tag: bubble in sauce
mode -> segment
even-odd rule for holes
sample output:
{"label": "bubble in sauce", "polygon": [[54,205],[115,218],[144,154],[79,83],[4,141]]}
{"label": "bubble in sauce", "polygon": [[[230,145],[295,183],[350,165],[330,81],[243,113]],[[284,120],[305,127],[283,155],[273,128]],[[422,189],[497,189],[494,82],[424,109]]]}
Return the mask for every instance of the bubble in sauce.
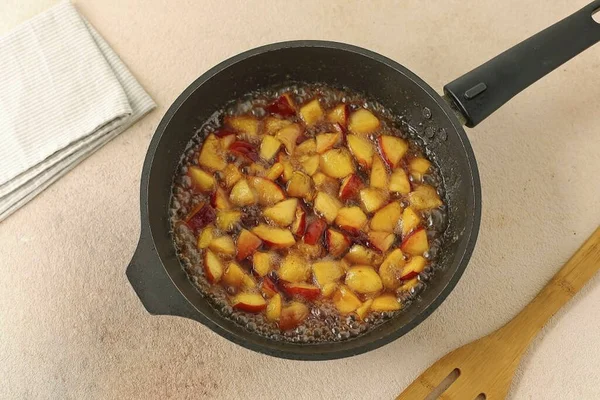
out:
{"label": "bubble in sauce", "polygon": [[423,117],[427,119],[431,119],[432,115],[432,114],[431,110],[427,107],[424,107],[422,111],[422,113]]}

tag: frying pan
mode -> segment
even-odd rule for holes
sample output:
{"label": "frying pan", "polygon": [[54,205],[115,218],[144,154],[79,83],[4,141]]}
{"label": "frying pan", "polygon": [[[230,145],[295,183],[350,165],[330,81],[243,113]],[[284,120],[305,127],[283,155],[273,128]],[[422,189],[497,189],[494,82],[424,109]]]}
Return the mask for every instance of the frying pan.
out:
{"label": "frying pan", "polygon": [[[465,270],[476,242],[481,217],[481,187],[475,157],[462,125],[472,128],[526,87],[600,40],[600,26],[591,16],[600,9],[600,0],[596,0],[576,13],[519,44],[445,86],[442,97],[416,75],[401,65],[379,54],[347,44],[322,41],[295,41],[272,44],[254,49],[230,58],[203,74],[180,95],[166,113],[152,138],[144,163],[141,182],[141,238],[127,272],[128,279],[147,311],[154,315],[171,315],[185,317],[199,322],[231,341],[250,349],[277,357],[307,360],[335,359],[359,354],[379,347],[407,333],[431,314],[450,293]],[[404,128],[422,139],[427,147],[428,154],[438,166],[445,185],[449,218],[444,245],[438,257],[440,268],[416,301],[397,316],[353,339],[332,343],[301,344],[272,340],[246,330],[215,310],[192,284],[178,261],[171,236],[168,215],[172,180],[182,153],[193,134],[210,115],[230,101],[259,88],[285,85],[291,81],[327,83],[334,86],[348,87],[380,102],[395,114],[404,116]]]}

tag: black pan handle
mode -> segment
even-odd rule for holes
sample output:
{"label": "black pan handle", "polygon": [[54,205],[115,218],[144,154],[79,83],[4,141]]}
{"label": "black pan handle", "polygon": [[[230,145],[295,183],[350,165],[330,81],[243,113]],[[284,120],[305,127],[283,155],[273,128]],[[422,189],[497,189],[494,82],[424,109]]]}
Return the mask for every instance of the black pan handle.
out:
{"label": "black pan handle", "polygon": [[[593,45],[600,41],[600,24],[595,21],[592,16],[595,12],[600,12],[600,0],[596,0],[579,11],[522,42],[448,84],[444,88],[444,92],[466,119],[466,126],[473,127],[479,123],[520,92],[561,65]],[[597,83],[600,83],[600,76]]]}
{"label": "black pan handle", "polygon": [[143,227],[138,245],[126,272],[129,281],[146,310],[153,315],[168,315],[179,316],[205,322],[203,317],[184,297],[173,283],[163,267],[148,230]]}

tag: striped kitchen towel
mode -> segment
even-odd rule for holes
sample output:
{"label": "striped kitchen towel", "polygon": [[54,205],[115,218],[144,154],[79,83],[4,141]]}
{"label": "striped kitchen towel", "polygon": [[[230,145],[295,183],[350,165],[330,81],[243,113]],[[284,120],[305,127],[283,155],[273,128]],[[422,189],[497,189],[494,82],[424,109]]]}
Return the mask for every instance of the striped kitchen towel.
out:
{"label": "striped kitchen towel", "polygon": [[28,21],[0,39],[0,221],[6,218],[110,140],[125,130],[156,106],[154,102],[131,74],[125,65],[92,26],[81,16],[70,2],[63,2]]}

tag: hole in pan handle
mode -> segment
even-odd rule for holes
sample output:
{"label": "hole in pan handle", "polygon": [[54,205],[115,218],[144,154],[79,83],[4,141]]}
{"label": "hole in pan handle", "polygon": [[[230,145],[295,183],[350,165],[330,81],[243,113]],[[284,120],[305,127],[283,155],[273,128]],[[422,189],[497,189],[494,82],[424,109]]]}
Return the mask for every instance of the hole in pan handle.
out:
{"label": "hole in pan handle", "polygon": [[593,12],[592,17],[596,23],[600,24],[600,6]]}
{"label": "hole in pan handle", "polygon": [[448,84],[444,88],[445,95],[464,116],[466,126],[474,127],[517,94],[564,63],[600,41],[600,25],[592,16],[600,10],[600,0],[595,1],[568,17],[518,44]]}

